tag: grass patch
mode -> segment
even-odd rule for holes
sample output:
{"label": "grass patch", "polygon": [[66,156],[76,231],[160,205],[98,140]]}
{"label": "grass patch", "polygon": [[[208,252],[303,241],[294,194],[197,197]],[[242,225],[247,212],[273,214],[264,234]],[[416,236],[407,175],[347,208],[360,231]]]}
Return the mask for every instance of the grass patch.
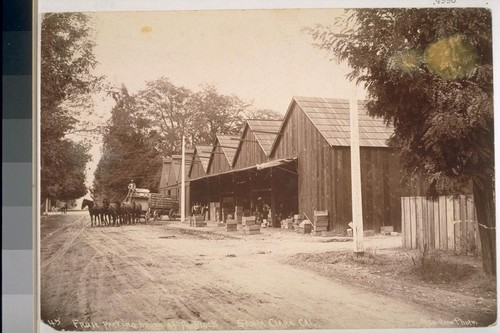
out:
{"label": "grass patch", "polygon": [[468,264],[454,261],[444,257],[440,251],[429,251],[426,246],[416,255],[411,257],[413,263],[413,267],[412,271],[420,275],[421,279],[425,282],[437,284],[454,282],[466,280],[468,278],[474,273],[474,267]]}

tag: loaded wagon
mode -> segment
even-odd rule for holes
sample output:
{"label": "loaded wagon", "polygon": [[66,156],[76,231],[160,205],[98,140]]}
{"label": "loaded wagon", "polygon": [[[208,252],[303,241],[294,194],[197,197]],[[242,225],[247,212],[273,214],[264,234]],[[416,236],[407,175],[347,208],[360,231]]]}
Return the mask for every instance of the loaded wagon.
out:
{"label": "loaded wagon", "polygon": [[170,220],[172,220],[179,217],[179,202],[177,197],[170,196],[162,194],[154,193],[150,193],[149,200],[149,216],[155,220],[161,220],[162,216],[168,216]]}
{"label": "loaded wagon", "polygon": [[149,212],[149,206],[150,192],[148,189],[144,189],[136,188],[134,192],[132,193],[131,198],[131,202],[133,203],[140,204],[141,208],[140,212],[136,211],[137,216],[138,220],[140,218],[144,218],[147,223],[150,217]]}

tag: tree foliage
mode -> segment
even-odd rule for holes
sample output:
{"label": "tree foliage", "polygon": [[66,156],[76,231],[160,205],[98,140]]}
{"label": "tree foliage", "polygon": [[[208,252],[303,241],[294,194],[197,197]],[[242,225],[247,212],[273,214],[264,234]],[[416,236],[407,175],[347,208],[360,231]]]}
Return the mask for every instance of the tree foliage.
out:
{"label": "tree foliage", "polygon": [[84,13],[53,13],[44,15],[41,27],[41,94],[40,98],[41,106],[41,181],[42,185],[41,192],[42,199],[49,197],[67,200],[84,196],[85,166],[89,159],[87,145],[73,142],[66,137],[79,124],[74,110],[83,110],[88,103],[90,93],[98,89],[101,79],[91,73],[97,64],[93,52],[94,46],[90,20]]}
{"label": "tree foliage", "polygon": [[228,134],[239,133],[244,122],[243,115],[248,105],[238,98],[221,94],[212,86],[203,86],[200,91],[194,92],[186,88],[174,85],[168,78],[162,77],[156,80],[147,82],[146,88],[130,96],[125,86],[111,94],[116,102],[111,118],[105,128],[102,153],[95,175],[94,185],[96,194],[115,200],[122,200],[127,192],[127,185],[133,178],[138,187],[147,188],[153,192],[158,190],[162,161],[162,157],[181,153],[181,136],[186,135],[186,147],[190,148],[196,144],[212,144],[217,133]]}
{"label": "tree foliage", "polygon": [[122,86],[121,90],[113,96],[116,102],[111,112],[111,116],[103,134],[102,154],[94,175],[94,191],[98,196],[120,201],[124,199],[127,192],[127,186],[132,178],[139,188],[147,188],[153,191],[157,189],[159,182],[159,174],[162,162],[161,155],[156,143],[159,139],[159,134],[151,128],[151,123],[140,114],[136,99],[129,94],[126,87]]}
{"label": "tree foliage", "polygon": [[236,96],[230,96],[219,93],[215,87],[210,85],[204,85],[199,92],[194,92],[186,88],[175,86],[167,77],[161,77],[157,80],[146,82],[146,88],[135,94],[143,118],[149,120],[153,129],[160,133],[161,148],[164,155],[180,153],[182,134],[186,137],[187,145],[191,145],[203,143],[212,143],[217,133],[232,134],[238,133],[244,122],[244,112],[249,105]]}
{"label": "tree foliage", "polygon": [[367,108],[370,115],[381,117],[394,126],[395,132],[390,144],[401,147],[401,161],[409,172],[422,174],[430,180],[434,193],[450,191],[450,183],[457,187],[472,182],[480,226],[485,271],[495,273],[494,168],[492,54],[492,25],[490,10],[477,8],[443,9],[361,9],[348,11],[346,17],[338,20],[331,27],[319,26],[308,30],[314,39],[316,46],[329,52],[336,61],[347,61],[352,70],[348,77],[364,83],[369,97]]}
{"label": "tree foliage", "polygon": [[[42,197],[57,198],[64,200],[76,199],[84,196],[87,191],[85,184],[85,170],[86,164],[90,157],[88,153],[88,146],[65,139],[53,141],[51,149],[46,149],[46,154],[43,159],[41,174]],[[50,167],[43,167],[47,165]]]}
{"label": "tree foliage", "polygon": [[272,109],[255,109],[251,110],[248,110],[246,113],[245,118],[248,119],[272,120],[282,120],[284,117],[284,115]]}

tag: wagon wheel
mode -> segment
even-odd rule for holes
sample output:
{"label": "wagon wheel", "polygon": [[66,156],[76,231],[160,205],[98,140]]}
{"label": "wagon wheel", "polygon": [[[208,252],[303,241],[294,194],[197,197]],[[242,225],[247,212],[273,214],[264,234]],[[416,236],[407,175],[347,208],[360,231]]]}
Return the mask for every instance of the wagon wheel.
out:
{"label": "wagon wheel", "polygon": [[153,213],[153,220],[156,221],[159,219],[159,214],[157,210],[154,210]]}
{"label": "wagon wheel", "polygon": [[169,218],[170,220],[174,220],[176,214],[175,213],[174,209],[171,209],[169,212]]}
{"label": "wagon wheel", "polygon": [[147,223],[149,221],[150,217],[150,215],[149,210],[148,210],[145,215],[145,223]]}

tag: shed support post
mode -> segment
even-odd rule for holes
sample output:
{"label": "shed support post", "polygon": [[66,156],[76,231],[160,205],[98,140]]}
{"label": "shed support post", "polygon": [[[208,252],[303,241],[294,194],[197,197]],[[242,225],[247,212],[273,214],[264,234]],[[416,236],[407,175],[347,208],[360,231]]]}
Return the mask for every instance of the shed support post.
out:
{"label": "shed support post", "polygon": [[277,204],[276,195],[277,197],[276,180],[276,173],[272,167],[271,169],[271,211],[272,227],[278,227],[277,214],[276,215]]}
{"label": "shed support post", "polygon": [[354,251],[357,256],[364,256],[364,250],[363,237],[364,235],[363,224],[362,201],[361,179],[360,162],[359,134],[358,119],[358,108],[357,101],[356,84],[353,84],[350,105],[350,141],[351,163],[351,183],[352,205],[353,231]]}
{"label": "shed support post", "polygon": [[185,198],[186,200],[185,187],[185,138],[183,134],[182,139],[182,148],[181,169],[181,222],[185,222],[185,211],[186,207]]}
{"label": "shed support post", "polygon": [[219,174],[218,178],[218,182],[219,198],[219,219],[221,222],[225,222],[223,212],[223,197],[221,187],[221,178]]}

